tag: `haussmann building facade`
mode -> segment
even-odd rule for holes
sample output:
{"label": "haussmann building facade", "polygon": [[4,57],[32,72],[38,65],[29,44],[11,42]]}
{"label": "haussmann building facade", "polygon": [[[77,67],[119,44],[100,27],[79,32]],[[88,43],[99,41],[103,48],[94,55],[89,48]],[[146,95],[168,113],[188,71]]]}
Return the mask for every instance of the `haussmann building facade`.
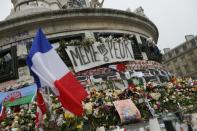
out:
{"label": "haussmann building facade", "polygon": [[164,66],[171,72],[176,76],[179,77],[191,77],[195,79],[197,78],[197,36],[189,35],[187,36],[186,37],[186,41],[178,46],[172,49],[165,49],[165,53],[163,57],[164,59]]}

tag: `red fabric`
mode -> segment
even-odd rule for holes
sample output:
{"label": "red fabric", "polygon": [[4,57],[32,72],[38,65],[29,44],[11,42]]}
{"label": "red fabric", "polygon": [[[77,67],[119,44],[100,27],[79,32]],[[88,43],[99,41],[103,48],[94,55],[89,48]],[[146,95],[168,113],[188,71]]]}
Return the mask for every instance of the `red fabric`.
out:
{"label": "red fabric", "polygon": [[119,63],[121,64],[117,64],[117,71],[120,72],[125,72],[126,68],[125,64]]}
{"label": "red fabric", "polygon": [[80,83],[74,76],[71,72],[68,72],[64,77],[59,80],[56,80],[55,83],[54,83],[60,94],[58,97],[63,107],[73,113],[78,116],[82,116],[83,115],[83,111],[82,102],[88,95],[88,94],[84,88]]}
{"label": "red fabric", "polygon": [[14,102],[15,100],[14,96],[13,98],[12,96],[9,100],[10,102]]}
{"label": "red fabric", "polygon": [[46,105],[42,96],[42,95],[38,89],[37,92],[37,109],[35,122],[36,128],[41,124],[43,120],[43,116],[46,112],[47,110]]}
{"label": "red fabric", "polygon": [[4,115],[0,116],[0,122],[4,120],[7,116],[6,112]]}
{"label": "red fabric", "polygon": [[36,129],[39,125],[39,114],[40,113],[36,112],[36,116],[35,123]]}
{"label": "red fabric", "polygon": [[7,116],[6,109],[6,107],[2,107],[2,110],[0,112],[0,122],[4,120]]}
{"label": "red fabric", "polygon": [[136,91],[136,86],[132,83],[131,82],[128,86],[128,89],[133,92],[134,91]]}
{"label": "red fabric", "polygon": [[15,111],[13,112],[16,113],[20,112],[21,108],[20,110],[20,104],[19,106],[15,106],[11,107],[11,110]]}
{"label": "red fabric", "polygon": [[40,109],[42,112],[42,114],[45,114],[47,110],[46,107],[46,105],[42,96],[42,95],[38,89],[37,94],[37,105]]}

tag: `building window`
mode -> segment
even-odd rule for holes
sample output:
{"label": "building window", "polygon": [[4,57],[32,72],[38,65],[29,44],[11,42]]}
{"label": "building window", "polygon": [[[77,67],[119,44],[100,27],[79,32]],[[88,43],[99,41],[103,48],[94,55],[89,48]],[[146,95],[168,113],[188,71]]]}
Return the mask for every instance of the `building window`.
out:
{"label": "building window", "polygon": [[184,60],[185,58],[185,56],[183,56],[182,55],[181,60]]}
{"label": "building window", "polygon": [[187,73],[191,72],[191,68],[187,63],[184,67],[186,72]]}
{"label": "building window", "polygon": [[183,51],[186,51],[187,50],[187,46],[184,44],[182,47]]}
{"label": "building window", "polygon": [[182,75],[182,72],[180,67],[178,67],[175,69],[175,73],[178,75]]}
{"label": "building window", "polygon": [[173,63],[176,64],[177,63],[177,59],[173,60]]}
{"label": "building window", "polygon": [[180,51],[178,48],[176,49],[175,50],[176,55],[178,55]]}
{"label": "building window", "polygon": [[195,60],[191,63],[193,63],[193,66],[196,70],[197,68],[197,60]]}
{"label": "building window", "polygon": [[195,47],[196,46],[196,42],[193,38],[193,40],[191,40],[192,47]]}
{"label": "building window", "polygon": [[169,68],[170,66],[170,64],[166,64],[166,67]]}
{"label": "building window", "polygon": [[168,53],[169,58],[172,58],[172,53],[170,53],[172,52]]}

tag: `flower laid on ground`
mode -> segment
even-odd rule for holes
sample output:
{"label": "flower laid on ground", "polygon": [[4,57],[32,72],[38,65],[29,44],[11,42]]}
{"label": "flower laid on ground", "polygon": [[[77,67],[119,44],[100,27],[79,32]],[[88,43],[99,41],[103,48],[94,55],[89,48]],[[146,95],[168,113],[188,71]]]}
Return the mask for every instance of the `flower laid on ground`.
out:
{"label": "flower laid on ground", "polygon": [[[141,114],[143,122],[147,120],[151,117],[150,111],[146,104],[145,100],[149,100],[148,101],[151,107],[155,110],[156,114],[171,112],[175,112],[184,109],[190,112],[194,111],[194,108],[197,103],[197,84],[190,80],[191,81],[176,79],[176,81],[167,83],[158,84],[150,82],[145,85],[135,83],[129,84],[129,87],[124,90],[121,90],[113,86],[113,83],[106,85],[107,88],[103,90],[98,90],[95,85],[88,91],[90,95],[86,99],[83,104],[84,108],[84,116],[81,118],[75,116],[71,113],[62,108],[57,98],[50,94],[51,101],[48,105],[49,109],[47,115],[44,116],[44,121],[43,129],[48,130],[56,128],[63,131],[64,130],[83,131],[81,130],[95,129],[98,127],[104,126],[105,128],[109,128],[114,127],[121,124],[120,118],[116,109],[113,102],[118,100],[131,99],[139,110]],[[33,104],[21,106],[21,111],[17,112],[12,111],[5,120],[0,123],[0,128],[5,129],[10,129],[14,128],[20,130],[34,130],[35,125],[34,124],[36,107],[34,102]]]}

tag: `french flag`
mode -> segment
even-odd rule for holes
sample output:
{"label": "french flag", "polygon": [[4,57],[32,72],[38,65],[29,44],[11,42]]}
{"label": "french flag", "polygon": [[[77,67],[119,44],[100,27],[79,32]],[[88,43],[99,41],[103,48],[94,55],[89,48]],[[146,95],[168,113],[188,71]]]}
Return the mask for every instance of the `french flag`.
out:
{"label": "french flag", "polygon": [[37,107],[36,116],[35,125],[37,129],[39,126],[40,125],[44,124],[43,123],[43,117],[47,110],[46,105],[43,98],[41,93],[39,89],[37,91]]}
{"label": "french flag", "polygon": [[6,110],[6,106],[5,108],[4,106],[0,104],[0,122],[4,120],[7,116]]}
{"label": "french flag", "polygon": [[27,57],[27,64],[32,72],[33,72],[35,80],[39,88],[40,87],[50,87],[51,89],[58,98],[64,108],[68,110],[78,116],[82,116],[83,112],[82,101],[86,98],[88,94],[84,88],[80,83],[69,70],[68,68],[61,59],[55,50],[46,38],[41,29],[40,27],[37,32],[36,36],[33,41],[32,46]]}

